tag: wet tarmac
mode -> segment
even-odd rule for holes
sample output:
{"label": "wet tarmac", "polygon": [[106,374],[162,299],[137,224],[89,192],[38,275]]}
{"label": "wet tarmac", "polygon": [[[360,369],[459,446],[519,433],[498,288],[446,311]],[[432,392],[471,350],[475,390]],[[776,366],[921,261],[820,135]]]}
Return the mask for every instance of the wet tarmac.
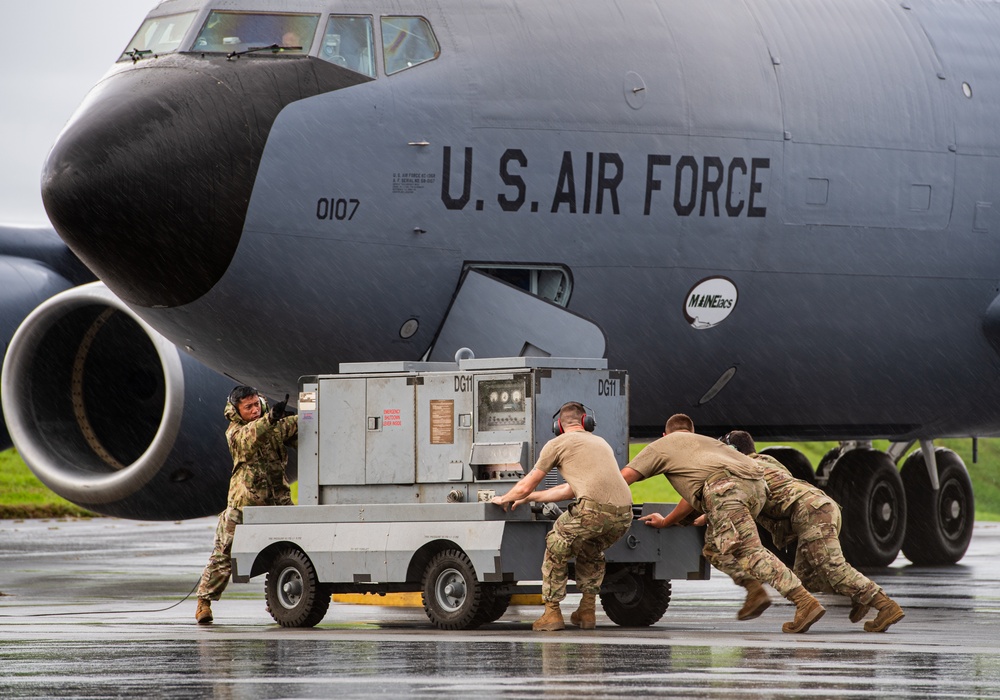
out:
{"label": "wet tarmac", "polygon": [[[214,518],[167,524],[98,519],[90,521],[0,521],[0,698],[32,697],[124,698],[453,697],[635,698],[643,696],[774,698],[861,697],[1000,698],[1000,523],[977,524],[970,551],[958,566],[914,567],[901,557],[892,567],[868,571],[905,609],[907,617],[884,634],[869,634],[847,620],[848,600],[830,596],[821,597],[829,612],[805,635],[782,634],[780,625],[792,617],[792,607],[780,599],[756,621],[738,622],[735,618],[743,593],[719,574],[710,581],[675,581],[671,606],[658,625],[641,629],[617,628],[599,609],[597,630],[536,633],[529,628],[540,607],[512,607],[500,621],[471,632],[444,632],[432,628],[422,609],[334,603],[324,621],[314,629],[284,629],[275,624],[264,608],[263,577],[230,588],[214,609],[216,623],[201,627],[193,621],[194,599],[181,600],[195,585],[212,545]],[[563,609],[572,611],[576,597],[572,595]]]}

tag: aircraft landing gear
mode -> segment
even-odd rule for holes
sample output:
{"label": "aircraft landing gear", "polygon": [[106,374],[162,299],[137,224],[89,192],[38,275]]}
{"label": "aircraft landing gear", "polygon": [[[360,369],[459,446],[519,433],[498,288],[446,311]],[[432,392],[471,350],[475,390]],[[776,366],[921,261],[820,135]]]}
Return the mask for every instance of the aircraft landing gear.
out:
{"label": "aircraft landing gear", "polygon": [[[840,538],[845,557],[852,565],[860,567],[886,566],[893,562],[900,551],[914,564],[925,565],[954,564],[963,557],[971,540],[975,516],[974,498],[971,480],[963,460],[950,449],[939,447],[934,450],[939,489],[933,488],[924,450],[918,449],[907,457],[901,470],[896,470],[895,463],[908,448],[906,443],[893,443],[888,453],[873,449],[870,442],[843,442],[823,456],[815,472],[816,482],[841,505],[843,524]],[[809,461],[794,448],[777,447],[765,450],[791,469],[793,474],[802,479],[789,465]],[[930,449],[931,442],[927,440],[925,449]]]}
{"label": "aircraft landing gear", "polygon": [[825,490],[841,505],[843,520],[841,542],[845,557],[852,565],[865,567],[886,566],[894,561],[902,547],[907,521],[907,500],[902,480],[891,458],[884,452],[871,449],[854,449],[842,454],[835,464]]}
{"label": "aircraft landing gear", "polygon": [[975,516],[973,488],[965,465],[959,456],[951,450],[939,447],[934,450],[939,486],[938,491],[933,490],[924,454],[919,450],[912,453],[905,461],[901,471],[908,508],[906,534],[902,546],[903,553],[912,563],[920,565],[953,564],[963,557],[970,543]]}

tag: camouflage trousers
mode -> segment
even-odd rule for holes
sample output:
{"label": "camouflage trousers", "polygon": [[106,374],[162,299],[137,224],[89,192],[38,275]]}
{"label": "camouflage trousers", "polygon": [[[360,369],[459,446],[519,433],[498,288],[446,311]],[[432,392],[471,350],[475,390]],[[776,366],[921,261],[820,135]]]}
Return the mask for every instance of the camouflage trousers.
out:
{"label": "camouflage trousers", "polygon": [[762,545],[755,520],[768,497],[764,480],[747,480],[726,475],[705,485],[702,498],[708,523],[703,554],[716,568],[730,575],[736,583],[741,585],[750,578],[769,584],[784,596],[802,584],[799,578],[780,561],[775,555]]}
{"label": "camouflage trousers", "polygon": [[578,589],[585,593],[598,593],[604,578],[605,568],[604,551],[622,537],[628,530],[633,519],[631,506],[623,507],[617,512],[610,512],[593,507],[592,502],[583,499],[559,516],[546,538],[546,547],[542,567],[542,598],[544,602],[559,602],[566,597],[569,561],[575,557],[575,579]]}
{"label": "camouflage trousers", "polygon": [[218,601],[229,583],[231,571],[231,553],[234,534],[236,526],[244,521],[242,508],[230,506],[219,517],[216,530],[213,550],[203,574],[197,590],[198,598]]}
{"label": "camouflage trousers", "polygon": [[868,604],[882,588],[848,564],[844,557],[839,539],[841,524],[840,508],[828,496],[813,496],[805,496],[797,501],[791,515],[791,529],[797,534],[798,540],[793,571],[801,578],[808,591],[824,593],[835,593],[846,596],[857,602]]}

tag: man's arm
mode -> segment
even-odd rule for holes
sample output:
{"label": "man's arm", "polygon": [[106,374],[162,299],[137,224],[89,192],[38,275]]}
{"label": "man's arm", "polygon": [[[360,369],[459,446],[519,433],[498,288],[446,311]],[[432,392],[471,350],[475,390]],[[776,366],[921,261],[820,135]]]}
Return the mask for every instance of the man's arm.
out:
{"label": "man's arm", "polygon": [[642,474],[636,470],[628,466],[626,466],[621,469],[621,473],[627,484],[631,484],[644,479]]}
{"label": "man's arm", "polygon": [[670,527],[674,525],[696,511],[686,500],[682,499],[672,511],[667,516],[663,516],[657,513],[652,513],[641,517],[640,520],[653,527],[660,528]]}
{"label": "man's arm", "polygon": [[282,441],[287,447],[297,448],[298,432],[298,415],[290,415],[279,419],[274,428],[278,430]]}
{"label": "man's arm", "polygon": [[531,492],[525,496],[514,501],[511,507],[511,511],[523,503],[542,503],[563,501],[575,498],[575,493],[572,488],[567,482],[550,488],[539,491]]}
{"label": "man's arm", "polygon": [[541,470],[533,468],[528,474],[518,481],[512,489],[502,496],[494,497],[491,502],[502,507],[506,512],[508,504],[524,498],[533,491],[544,478],[546,473]]}

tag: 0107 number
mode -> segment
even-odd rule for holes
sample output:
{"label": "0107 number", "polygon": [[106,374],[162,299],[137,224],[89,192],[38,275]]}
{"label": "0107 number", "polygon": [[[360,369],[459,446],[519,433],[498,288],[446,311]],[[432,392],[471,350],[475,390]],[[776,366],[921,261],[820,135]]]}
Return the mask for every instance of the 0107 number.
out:
{"label": "0107 number", "polygon": [[350,221],[356,213],[360,203],[359,199],[349,198],[351,199],[335,198],[321,198],[317,200],[316,215],[317,219],[322,220],[327,220]]}

